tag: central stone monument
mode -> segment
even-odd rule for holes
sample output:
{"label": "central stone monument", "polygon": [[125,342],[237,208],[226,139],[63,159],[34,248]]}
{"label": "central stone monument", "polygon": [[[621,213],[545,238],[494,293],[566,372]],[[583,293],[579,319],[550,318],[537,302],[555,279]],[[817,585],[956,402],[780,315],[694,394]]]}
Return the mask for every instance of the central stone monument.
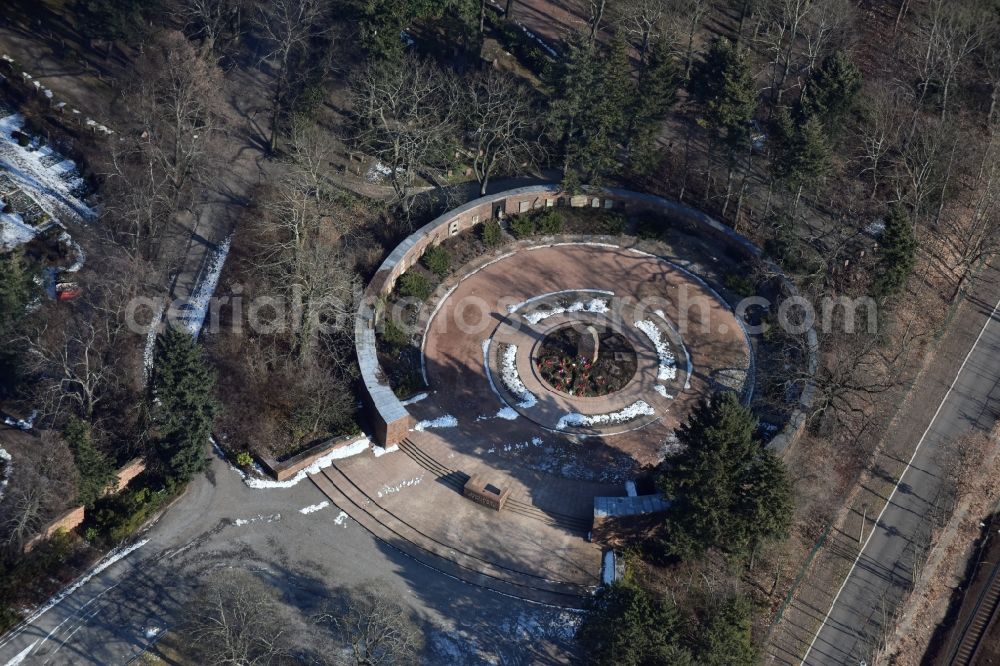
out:
{"label": "central stone monument", "polygon": [[577,352],[577,357],[587,359],[591,364],[597,361],[599,350],[599,336],[595,327],[588,325],[580,331]]}

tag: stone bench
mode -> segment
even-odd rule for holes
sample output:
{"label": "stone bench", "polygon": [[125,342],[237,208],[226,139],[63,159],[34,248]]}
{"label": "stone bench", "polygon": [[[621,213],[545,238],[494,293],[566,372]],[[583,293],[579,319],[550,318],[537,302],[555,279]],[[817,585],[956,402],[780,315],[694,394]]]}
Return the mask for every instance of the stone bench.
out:
{"label": "stone bench", "polygon": [[463,489],[463,495],[472,501],[500,512],[512,492],[506,487],[502,488],[487,482],[480,475],[476,474],[470,477]]}

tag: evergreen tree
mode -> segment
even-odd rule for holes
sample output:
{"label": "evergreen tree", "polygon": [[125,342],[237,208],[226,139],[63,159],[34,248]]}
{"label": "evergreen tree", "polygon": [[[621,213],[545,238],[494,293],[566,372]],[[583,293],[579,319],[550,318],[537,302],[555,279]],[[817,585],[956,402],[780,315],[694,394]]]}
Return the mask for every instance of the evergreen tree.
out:
{"label": "evergreen tree", "polygon": [[169,481],[184,483],[207,467],[205,448],[211,434],[213,420],[217,410],[214,394],[215,379],[196,340],[182,330],[171,328],[158,338],[151,383],[153,401],[152,414],[156,426],[159,452],[165,475]]}
{"label": "evergreen tree", "polygon": [[640,72],[634,103],[629,113],[629,123],[627,133],[627,147],[631,169],[637,173],[649,173],[655,168],[657,153],[655,143],[670,109],[676,101],[679,82],[679,71],[668,40],[662,37],[654,43],[647,61]]}
{"label": "evergreen tree", "polygon": [[855,108],[862,83],[861,73],[843,52],[838,51],[825,58],[819,67],[815,69],[804,87],[800,101],[800,114],[805,117],[815,116],[820,119],[826,128],[834,134],[838,131],[846,116]]}
{"label": "evergreen tree", "polygon": [[605,174],[612,172],[616,168],[618,147],[626,142],[627,114],[634,101],[636,92],[634,81],[630,73],[628,45],[620,35],[616,35],[611,44],[599,72],[598,89],[592,93],[589,113],[584,116],[587,120],[585,132],[586,140],[582,158],[581,170],[586,174],[590,183],[599,184]]}
{"label": "evergreen tree", "polygon": [[774,126],[774,141],[776,148],[772,164],[775,175],[782,180],[796,193],[793,211],[797,210],[803,189],[808,186],[812,187],[829,172],[831,165],[830,156],[831,152],[822,123],[817,116],[809,116],[797,127],[788,111],[784,108],[775,113]]}
{"label": "evergreen tree", "polygon": [[669,551],[682,558],[694,557],[713,547],[737,556],[746,556],[761,540],[781,537],[787,533],[792,511],[791,489],[784,466],[755,435],[757,423],[750,410],[742,406],[734,392],[723,392],[700,402],[684,425],[677,432],[682,449],[664,461],[659,485],[670,503],[666,524],[666,545]]}
{"label": "evergreen tree", "polygon": [[901,205],[893,204],[889,210],[879,244],[878,267],[873,289],[874,294],[878,299],[895,295],[901,292],[914,266],[917,247],[917,241],[914,235],[911,221]]}
{"label": "evergreen tree", "polygon": [[702,111],[706,123],[714,138],[723,139],[732,150],[744,148],[749,140],[750,125],[756,106],[756,87],[746,54],[724,37],[715,40],[703,58],[694,64],[689,86],[693,98]]}
{"label": "evergreen tree", "polygon": [[20,369],[18,361],[21,350],[16,340],[21,333],[28,305],[39,296],[40,289],[35,279],[37,273],[25,258],[21,251],[16,250],[6,254],[0,254],[0,341],[4,341],[0,348],[0,395],[14,390]]}
{"label": "evergreen tree", "polygon": [[74,418],[69,422],[64,430],[64,437],[73,454],[75,463],[80,476],[77,492],[77,502],[89,508],[111,488],[116,480],[116,470],[107,456],[93,444],[90,425],[82,420]]}
{"label": "evergreen tree", "polygon": [[676,606],[667,599],[659,598],[633,582],[624,581],[606,588],[597,596],[577,635],[588,656],[588,661],[593,664],[613,666],[630,666],[644,664],[670,664],[674,666],[686,666],[695,664],[691,654],[684,644],[684,621]]}
{"label": "evergreen tree", "polygon": [[753,607],[745,597],[734,597],[725,601],[711,611],[703,629],[699,633],[697,641],[698,663],[703,666],[752,666],[758,663],[759,651],[752,639]]}
{"label": "evergreen tree", "polygon": [[553,138],[560,144],[563,155],[563,186],[570,191],[578,190],[583,178],[596,185],[617,167],[618,148],[627,142],[628,116],[636,95],[635,84],[629,73],[629,62],[626,42],[622,39],[614,39],[607,54],[601,55],[597,46],[580,34],[575,34],[569,42],[566,57],[553,68],[549,83],[554,92],[549,109],[548,120]]}
{"label": "evergreen tree", "polygon": [[589,117],[593,102],[592,97],[600,78],[600,64],[593,45],[577,32],[569,41],[565,58],[552,70],[553,74],[549,83],[553,93],[549,109],[548,119],[552,134],[561,148],[563,160],[563,182],[568,191],[579,189],[580,179],[576,164],[586,152],[587,136]]}

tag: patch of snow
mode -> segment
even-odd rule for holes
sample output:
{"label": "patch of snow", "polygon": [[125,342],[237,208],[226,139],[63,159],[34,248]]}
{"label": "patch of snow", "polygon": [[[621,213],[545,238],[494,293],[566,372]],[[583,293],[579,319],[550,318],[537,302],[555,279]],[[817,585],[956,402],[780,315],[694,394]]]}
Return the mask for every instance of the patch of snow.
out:
{"label": "patch of snow", "polygon": [[60,232],[59,240],[69,246],[74,254],[74,262],[69,267],[62,269],[65,272],[78,272],[83,266],[86,260],[86,256],[82,248],[72,238],[66,231]]}
{"label": "patch of snow", "polygon": [[604,414],[586,415],[575,413],[569,413],[560,418],[556,426],[556,430],[563,430],[568,427],[585,427],[625,423],[641,416],[655,414],[654,410],[644,400],[637,400],[633,404],[618,411]]}
{"label": "patch of snow", "polygon": [[[0,212],[0,249],[12,249],[17,246],[28,242],[37,235],[37,231],[33,228],[25,224],[21,215],[14,213],[4,213]],[[0,210],[2,210],[5,204],[0,199]]]}
{"label": "patch of snow", "polygon": [[26,431],[31,429],[38,413],[37,410],[33,410],[29,417],[26,419],[14,419],[10,417],[4,417],[4,424],[8,426],[13,427]]}
{"label": "patch of snow", "polygon": [[637,491],[636,486],[634,481],[628,480],[625,484],[626,493],[628,497],[633,497],[637,496]]}
{"label": "patch of snow", "polygon": [[144,635],[147,640],[150,640],[158,636],[161,632],[162,628],[154,626],[151,626],[144,629]]}
{"label": "patch of snow", "polygon": [[429,396],[430,393],[424,392],[416,395],[408,399],[401,402],[402,406],[408,406],[419,402],[425,399]]}
{"label": "patch of snow", "polygon": [[39,642],[39,640],[36,640],[27,647],[7,662],[6,662],[5,666],[17,666],[23,663],[24,661]]}
{"label": "patch of snow", "polygon": [[277,521],[281,519],[281,513],[264,516],[263,514],[247,519],[237,519],[233,521],[236,526],[242,526],[259,522],[264,522],[269,523]]}
{"label": "patch of snow", "polygon": [[400,38],[403,44],[407,47],[412,47],[415,43],[415,41],[405,30],[400,32]]}
{"label": "patch of snow", "polygon": [[423,475],[400,482],[394,486],[386,485],[376,493],[378,498],[381,498],[399,492],[405,488],[414,486],[420,484],[423,478]]}
{"label": "patch of snow", "polygon": [[513,408],[508,406],[501,409],[497,412],[494,418],[499,418],[505,420],[515,420],[519,417],[519,413]]}
{"label": "patch of snow", "polygon": [[231,245],[232,234],[223,241],[216,250],[214,255],[209,261],[208,268],[200,281],[195,287],[193,296],[187,300],[187,310],[182,318],[188,331],[192,336],[197,337],[201,329],[208,311],[208,306],[216,287]]}
{"label": "patch of snow", "polygon": [[427,429],[446,428],[456,427],[458,423],[457,419],[453,416],[449,415],[445,415],[432,420],[424,420],[417,422],[413,429],[415,431],[423,431]]}
{"label": "patch of snow", "polygon": [[0,448],[0,460],[4,462],[3,477],[0,481],[0,500],[3,496],[12,474],[12,457],[9,452],[2,448]]}
{"label": "patch of snow", "polygon": [[540,37],[535,34],[522,24],[520,22],[516,22],[518,26],[525,34],[528,38],[534,41],[553,58],[558,59],[560,54],[554,49]]}
{"label": "patch of snow", "polygon": [[346,523],[348,516],[345,511],[341,511],[334,520],[334,524],[341,526],[345,528],[348,527]]}
{"label": "patch of snow", "polygon": [[[613,296],[615,292],[597,289],[574,289],[572,290],[567,290],[547,293],[535,296],[516,304],[511,305],[507,307],[508,314],[513,314],[526,305],[566,293],[572,293],[576,294],[583,293],[590,293],[607,296]],[[567,245],[572,244],[574,245],[579,243],[566,243]],[[514,253],[509,253],[506,257]],[[548,246],[539,246],[543,248]],[[532,250],[537,248],[528,248]]]}
{"label": "patch of snow", "polygon": [[675,397],[670,394],[665,386],[660,384],[655,384],[654,388],[656,392],[666,399],[672,399]]}
{"label": "patch of snow", "polygon": [[676,360],[668,342],[662,339],[661,332],[659,328],[650,320],[642,320],[635,322],[635,326],[639,329],[650,339],[656,350],[659,360],[658,381],[668,381],[675,380],[677,375],[676,364]]}
{"label": "patch of snow", "polygon": [[307,506],[299,510],[300,513],[306,515],[319,511],[328,507],[331,504],[327,501],[323,501],[319,503]]}
{"label": "patch of snow", "polygon": [[501,381],[506,389],[519,400],[518,409],[529,409],[537,405],[537,397],[527,389],[520,379],[516,364],[517,345],[506,345],[503,349],[500,360],[501,370]]}
{"label": "patch of snow", "polygon": [[[682,340],[681,345],[681,349],[684,355],[686,362],[686,373],[684,389],[687,390],[691,388],[691,378],[693,374],[693,365],[690,354],[688,352]],[[680,337],[679,333],[673,327],[663,310],[657,309],[654,312],[660,319]]]}
{"label": "patch of snow", "polygon": [[[370,183],[380,183],[393,174],[393,169],[379,161],[376,160],[365,173],[365,180]],[[401,167],[396,167],[396,173],[400,173],[405,170]]]}
{"label": "patch of snow", "polygon": [[163,317],[167,304],[167,299],[163,298],[152,317],[146,339],[143,355],[143,363],[144,377],[148,382],[153,365],[155,354],[155,345],[159,329],[159,325]]}
{"label": "patch of snow", "polygon": [[505,453],[516,452],[532,447],[540,447],[545,443],[541,438],[536,436],[529,441],[518,443],[501,445],[498,447],[490,447],[486,452],[491,454],[496,453],[498,450]]}
{"label": "patch of snow", "polygon": [[13,137],[14,131],[24,131],[24,117],[19,113],[0,118],[0,169],[16,186],[27,194],[54,220],[66,217],[88,221],[96,218],[96,212],[72,193],[84,183],[77,171],[75,163],[70,160],[59,159],[55,166],[49,166],[45,163],[51,160],[51,156],[60,156],[49,145],[38,149],[34,141],[30,146],[21,146]]}
{"label": "patch of snow", "polygon": [[611,585],[615,582],[615,558],[614,551],[609,550],[604,553],[602,563],[602,584],[606,586]]}
{"label": "patch of snow", "polygon": [[599,314],[606,314],[609,310],[607,300],[595,298],[588,301],[578,301],[566,307],[556,307],[550,310],[540,310],[525,316],[526,320],[533,325],[547,318],[557,315],[565,313],[585,312]]}
{"label": "patch of snow", "polygon": [[880,237],[883,233],[885,229],[885,220],[877,220],[868,224],[864,227],[864,231],[869,235],[876,238]]}
{"label": "patch of snow", "polygon": [[394,444],[388,447],[384,447],[376,445],[373,448],[373,455],[377,458],[389,453],[393,453],[399,450],[398,444]]}
{"label": "patch of snow", "polygon": [[52,598],[23,621],[23,625],[31,625],[40,617],[72,594],[100,573],[148,543],[149,539],[143,539],[131,545],[119,547],[111,551],[91,570]]}
{"label": "patch of snow", "polygon": [[332,464],[334,460],[342,459],[362,453],[370,447],[370,441],[366,438],[362,438],[347,446],[330,452],[317,460],[308,467],[298,472],[293,478],[283,481],[278,481],[270,479],[262,479],[248,476],[240,470],[233,468],[243,476],[245,484],[251,488],[260,489],[291,488],[306,478],[310,474],[315,474]]}

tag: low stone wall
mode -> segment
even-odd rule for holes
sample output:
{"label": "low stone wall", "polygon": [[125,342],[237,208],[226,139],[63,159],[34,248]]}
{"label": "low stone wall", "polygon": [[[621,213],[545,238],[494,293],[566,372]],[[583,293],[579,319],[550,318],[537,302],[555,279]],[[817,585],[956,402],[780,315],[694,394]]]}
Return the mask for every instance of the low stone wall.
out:
{"label": "low stone wall", "polygon": [[60,530],[70,531],[82,524],[85,518],[85,507],[79,506],[70,509],[58,516],[45,526],[40,533],[36,535],[26,542],[24,546],[24,552],[29,552],[41,543],[52,537],[57,532]]}
{"label": "low stone wall", "polygon": [[118,478],[117,484],[113,492],[119,492],[125,488],[129,482],[143,472],[146,468],[145,461],[141,458],[135,458],[127,463],[119,469],[117,474]]}
{"label": "low stone wall", "polygon": [[[29,552],[41,543],[50,538],[59,530],[70,531],[80,526],[86,518],[86,510],[84,506],[78,506],[67,510],[48,523],[41,531],[26,542],[23,549],[25,553]],[[145,461],[139,457],[130,461],[117,470],[117,482],[113,489],[109,489],[108,495],[119,492],[127,487],[128,483],[146,469]]]}
{"label": "low stone wall", "polygon": [[[572,195],[563,192],[557,184],[517,188],[476,199],[443,214],[409,236],[386,258],[365,291],[358,308],[355,324],[356,351],[365,388],[364,400],[372,418],[376,442],[383,446],[395,444],[403,439],[413,423],[413,419],[386,381],[379,365],[376,349],[375,330],[382,316],[386,300],[401,275],[419,260],[427,248],[490,219],[556,206],[589,207],[635,212],[647,210],[703,229],[726,243],[734,244],[749,256],[765,263],[769,271],[781,277],[788,296],[797,295],[797,291],[778,266],[764,258],[761,250],[741,235],[702,212],[660,197],[616,188],[589,188],[586,194]],[[771,442],[771,447],[781,452],[796,437],[805,421],[805,411],[812,402],[814,387],[809,383],[799,398],[800,404],[787,425]],[[806,333],[810,355],[807,361],[810,374],[815,372],[817,342],[814,329]]]}
{"label": "low stone wall", "polygon": [[329,440],[280,462],[262,457],[260,461],[265,470],[278,481],[284,481],[294,477],[297,473],[313,464],[316,460],[333,452],[351,445],[360,439],[361,435],[348,435]]}

